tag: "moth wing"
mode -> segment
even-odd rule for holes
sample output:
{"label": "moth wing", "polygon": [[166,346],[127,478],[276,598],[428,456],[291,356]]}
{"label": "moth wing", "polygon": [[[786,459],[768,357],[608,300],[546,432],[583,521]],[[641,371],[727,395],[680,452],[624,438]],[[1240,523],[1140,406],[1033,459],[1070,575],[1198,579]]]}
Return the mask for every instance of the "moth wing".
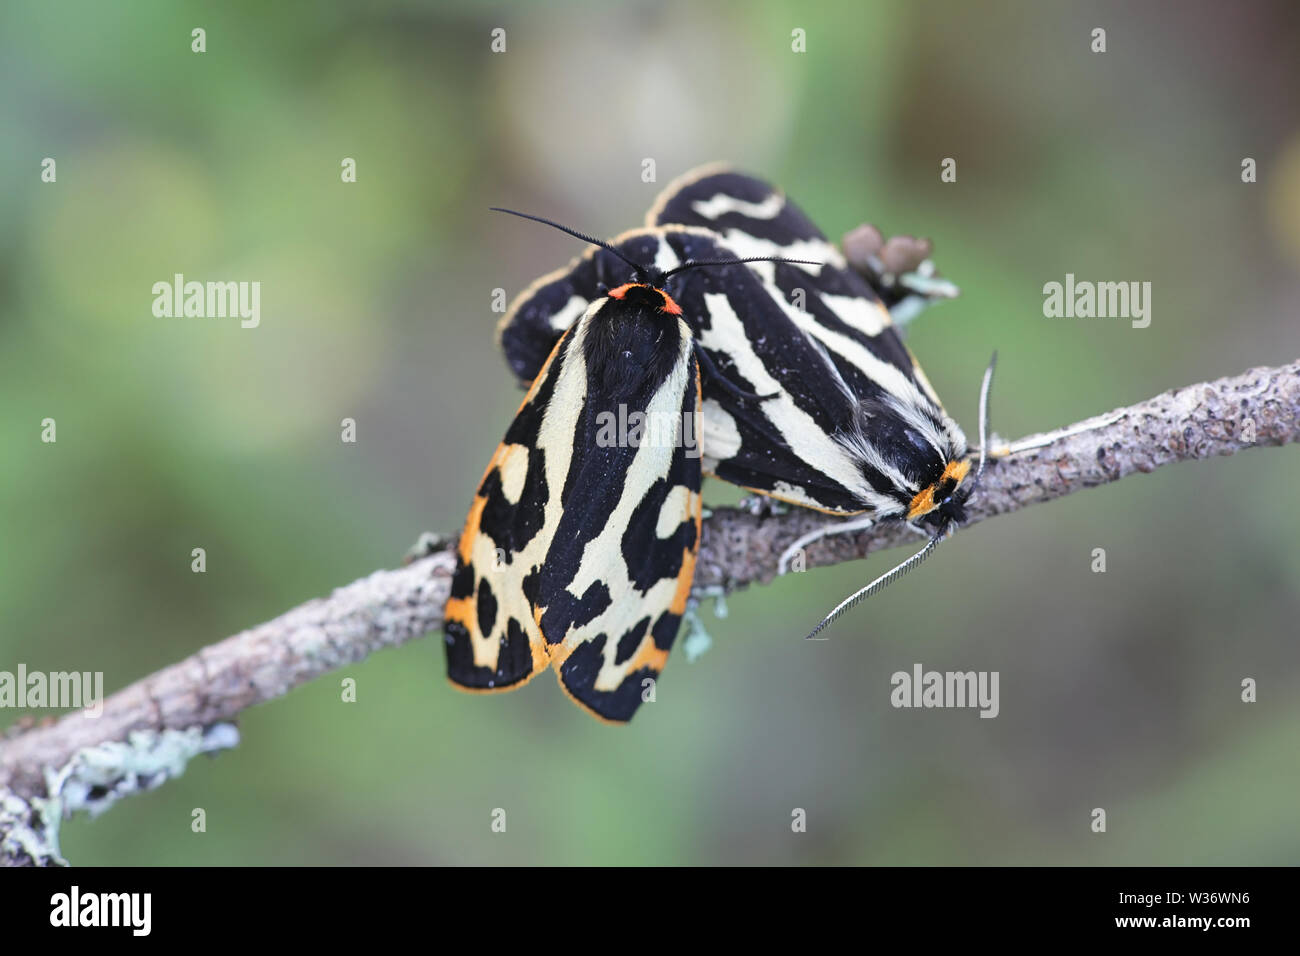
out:
{"label": "moth wing", "polygon": [[[728,482],[801,506],[838,514],[852,514],[894,507],[892,500],[876,493],[843,439],[857,433],[861,400],[881,391],[870,381],[859,382],[856,392],[844,378],[850,364],[827,348],[819,338],[821,327],[809,313],[783,298],[756,268],[772,263],[722,265],[683,272],[674,282],[674,297],[722,381],[704,376],[703,450],[705,470]],[[672,253],[661,258],[674,261],[732,259],[735,251],[718,243],[712,233],[668,227],[662,239]],[[779,269],[807,270],[806,277],[819,267],[776,264]]]}
{"label": "moth wing", "polygon": [[779,264],[756,263],[752,267],[770,286],[773,293],[790,301],[800,289],[808,315],[825,330],[817,336],[845,367],[840,371],[855,390],[876,372],[881,361],[901,371],[936,407],[940,402],[932,387],[902,342],[883,302],[867,280],[849,266],[838,248],[828,240],[801,208],[768,182],[735,171],[720,163],[694,169],[670,183],[655,201],[647,215],[647,226],[704,228],[718,235],[720,243],[739,257],[774,256],[825,263],[818,269]]}
{"label": "moth wing", "polygon": [[[911,358],[889,329],[875,349],[893,340],[898,349],[885,360],[875,354],[867,328],[852,328],[833,312],[834,304],[854,319],[889,321],[884,309],[876,309],[870,290],[847,271],[842,281],[860,283],[843,301],[822,298],[822,288],[840,288],[828,277],[838,252],[821,238],[808,257],[824,266],[759,263],[691,270],[672,280],[673,293],[696,337],[726,381],[750,394],[779,396],[762,402],[742,398],[705,375],[702,432],[705,469],[722,479],[793,504],[837,514],[894,508],[893,501],[875,491],[840,439],[856,432],[861,404],[895,388],[916,395],[910,376],[895,363],[911,368]],[[515,300],[503,321],[500,337],[510,366],[521,378],[531,373],[540,354],[563,334],[562,326],[586,303],[599,297],[601,285],[617,285],[631,278],[631,267],[607,250],[592,249],[565,268],[540,279]],[[633,260],[669,269],[688,260],[707,261],[735,258],[739,255],[713,231],[692,226],[665,226],[634,230],[614,240],[616,248]]]}
{"label": "moth wing", "polygon": [[[574,436],[561,516],[537,586],[537,619],[561,686],[574,701],[598,717],[615,723],[629,720],[642,702],[647,680],[657,680],[675,638],[689,593],[699,544],[701,515],[700,460],[692,425],[684,425],[680,435],[669,435],[672,422],[696,421],[700,406],[700,382],[688,330],[683,325],[679,352],[670,374],[643,399],[616,399],[589,381]],[[627,418],[640,411],[646,424],[637,445],[600,440],[600,429],[618,415],[621,402]]]}
{"label": "moth wing", "polygon": [[[883,493],[891,488],[915,487],[924,481],[927,462],[964,456],[968,444],[958,425],[946,414],[930,381],[899,337],[886,308],[868,282],[852,268],[796,204],[766,182],[716,165],[688,173],[669,186],[652,207],[648,220],[664,228],[708,229],[737,257],[772,256],[820,262],[821,266],[759,262],[748,264],[767,294],[754,294],[737,283],[725,290],[732,311],[744,319],[746,340],[760,353],[765,335],[793,343],[792,325],[823,353],[828,367],[819,377],[815,366],[793,369],[777,355],[763,363],[803,412],[816,412],[809,388],[835,389],[851,397],[852,414],[838,416],[829,433],[846,449],[852,469],[837,455],[813,448],[799,454],[805,462],[828,472],[844,487],[858,470],[867,481],[852,490],[858,509],[883,514],[898,511],[898,499]],[[788,495],[785,478],[772,493],[783,499],[842,513],[850,511],[840,494],[805,486],[803,495]],[[765,410],[791,446],[802,415],[777,406]],[[739,474],[740,461],[717,468],[717,475],[765,492]],[[699,309],[689,289],[678,292],[678,300],[689,314]],[[765,319],[767,301],[777,304],[787,322]],[[715,270],[701,270],[688,281],[689,287],[710,281],[702,276]],[[709,313],[728,311],[715,295]],[[771,474],[790,463],[778,453]],[[753,470],[764,471],[760,460]]]}
{"label": "moth wing", "polygon": [[564,352],[561,338],[539,372],[480,481],[457,546],[457,564],[444,614],[445,644],[449,679],[462,690],[497,691],[517,688],[550,664],[549,650],[541,634],[529,595],[531,580],[548,550],[558,516],[558,496],[551,493],[555,466],[539,443],[542,436],[572,426],[574,410],[555,400],[556,383],[563,376]]}
{"label": "moth wing", "polygon": [[[835,371],[824,349],[798,330],[757,273],[742,265],[691,270],[672,282],[684,317],[722,375],[740,388],[757,394],[783,393],[775,403],[743,400],[708,377],[704,378],[702,434],[705,469],[730,482],[799,505],[836,513],[854,513],[862,510],[858,490],[863,478],[851,469],[847,454],[830,437],[852,425],[856,407],[842,387],[834,386]],[[612,286],[631,279],[631,267],[609,251],[593,248],[567,266],[536,281],[511,304],[500,329],[500,339],[513,372],[522,378],[534,373],[539,355],[548,354],[577,310],[599,297],[601,285]],[[616,248],[630,259],[669,269],[690,259],[708,261],[737,257],[711,230],[674,226],[633,230],[613,240]],[[713,293],[725,296],[719,306],[727,315],[709,316]]]}
{"label": "moth wing", "polygon": [[520,383],[531,383],[566,331],[583,315],[590,304],[599,296],[597,275],[604,263],[595,263],[591,255],[582,255],[566,266],[540,277],[514,298],[497,328],[497,339],[511,371]]}
{"label": "moth wing", "polygon": [[[799,244],[826,243],[826,237],[797,205],[787,200],[783,192],[765,181],[736,171],[726,164],[714,162],[689,171],[670,182],[655,199],[647,213],[645,223],[647,227],[677,225],[704,228],[716,233],[725,240],[728,234],[736,231],[790,249],[798,248]],[[814,258],[810,256],[793,256],[797,258]]]}

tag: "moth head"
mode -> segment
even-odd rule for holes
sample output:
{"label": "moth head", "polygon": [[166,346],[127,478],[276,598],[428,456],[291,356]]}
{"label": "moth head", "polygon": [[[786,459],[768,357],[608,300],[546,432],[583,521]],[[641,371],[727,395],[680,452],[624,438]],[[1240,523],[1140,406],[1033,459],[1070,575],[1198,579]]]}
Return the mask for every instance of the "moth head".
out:
{"label": "moth head", "polygon": [[973,482],[967,480],[972,468],[969,459],[948,461],[939,479],[923,488],[911,499],[905,516],[909,522],[940,532],[949,527],[965,522],[965,504],[973,488]]}
{"label": "moth head", "polygon": [[918,527],[925,526],[943,536],[966,520],[965,505],[978,486],[987,460],[988,438],[988,403],[997,356],[995,352],[983,378],[980,393],[980,443],[978,463],[972,471],[971,459],[965,457],[949,459],[938,479],[920,490],[908,504],[906,519]]}
{"label": "moth head", "polygon": [[844,613],[898,579],[927,559],[941,542],[952,534],[965,518],[965,504],[978,485],[987,461],[988,439],[988,403],[997,356],[996,351],[984,375],[980,396],[980,454],[972,476],[969,458],[948,459],[939,478],[925,487],[913,497],[905,518],[915,527],[929,534],[929,539],[922,549],[905,561],[886,572],[848,597],[829,613],[807,637],[813,638]]}
{"label": "moth head", "polygon": [[648,282],[631,282],[607,291],[608,298],[636,306],[653,309],[669,315],[679,316],[683,313],[676,301],[662,288]]}

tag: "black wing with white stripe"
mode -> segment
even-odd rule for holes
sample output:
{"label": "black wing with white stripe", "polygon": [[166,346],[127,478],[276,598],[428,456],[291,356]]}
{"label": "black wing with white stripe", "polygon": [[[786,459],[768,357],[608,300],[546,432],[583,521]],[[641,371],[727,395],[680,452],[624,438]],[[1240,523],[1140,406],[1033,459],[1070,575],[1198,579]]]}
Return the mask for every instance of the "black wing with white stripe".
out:
{"label": "black wing with white stripe", "polygon": [[[959,428],[945,415],[923,374],[899,339],[876,295],[800,210],[764,182],[737,174],[711,170],[677,181],[657,202],[649,215],[662,224],[618,237],[618,250],[635,261],[666,270],[687,260],[710,261],[755,256],[779,256],[820,262],[818,266],[765,262],[690,270],[670,280],[670,289],[692,331],[725,382],[703,377],[705,467],[720,478],[801,506],[842,514],[896,515],[911,511],[915,496],[938,481],[949,463],[965,455],[967,446]],[[566,325],[601,288],[625,280],[631,268],[612,253],[597,248],[536,283],[517,299],[502,325],[501,338],[511,369],[526,381]],[[738,395],[738,391],[769,397],[760,401]]]}

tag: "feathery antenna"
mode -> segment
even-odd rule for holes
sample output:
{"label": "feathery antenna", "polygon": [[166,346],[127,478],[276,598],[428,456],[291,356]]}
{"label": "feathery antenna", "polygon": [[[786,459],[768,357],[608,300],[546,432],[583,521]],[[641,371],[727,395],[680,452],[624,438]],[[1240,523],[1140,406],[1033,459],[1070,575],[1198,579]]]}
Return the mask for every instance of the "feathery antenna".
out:
{"label": "feathery antenna", "polygon": [[[955,523],[950,523],[940,532],[931,538],[919,552],[865,586],[843,601],[827,615],[806,638],[811,639],[840,616],[862,601],[886,587],[920,564],[929,557],[940,542],[956,529]],[[980,435],[980,456],[977,469],[971,484],[971,492],[978,485],[987,461],[989,413],[989,400],[997,356],[995,350],[983,378],[979,403]]]}
{"label": "feathery antenna", "polygon": [[931,555],[939,543],[955,528],[950,524],[944,531],[931,538],[921,550],[905,561],[885,573],[844,600],[837,606],[808,634],[806,639],[812,639],[839,617],[862,601],[881,590],[919,565]]}

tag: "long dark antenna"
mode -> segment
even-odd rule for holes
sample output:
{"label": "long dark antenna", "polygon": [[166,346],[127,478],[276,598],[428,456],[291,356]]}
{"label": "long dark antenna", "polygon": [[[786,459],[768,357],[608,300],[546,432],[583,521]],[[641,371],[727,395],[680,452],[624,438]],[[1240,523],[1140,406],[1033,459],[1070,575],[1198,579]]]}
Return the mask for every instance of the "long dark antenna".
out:
{"label": "long dark antenna", "polygon": [[698,267],[740,264],[755,262],[772,262],[813,265],[820,266],[825,263],[813,261],[790,259],[779,257],[749,257],[733,259],[697,261],[691,260],[661,274],[660,279],[665,280],[671,276],[684,270]]}
{"label": "long dark antenna", "polygon": [[501,207],[490,207],[491,211],[497,211],[550,226],[569,235],[609,251],[634,269],[637,281],[650,281],[655,285],[661,285],[671,276],[684,270],[707,266],[715,266],[761,262],[775,262],[821,266],[825,264],[817,261],[789,259],[778,257],[755,257],[701,261],[688,261],[666,272],[662,272],[634,261],[606,242],[563,225],[550,219]]}
{"label": "long dark antenna", "polygon": [[634,269],[638,278],[643,278],[649,275],[651,270],[627,257],[614,247],[606,242],[582,233],[551,220],[542,217],[524,213],[501,207],[490,207],[491,211],[497,211],[550,226],[566,233],[574,237],[602,248],[618,257]]}

